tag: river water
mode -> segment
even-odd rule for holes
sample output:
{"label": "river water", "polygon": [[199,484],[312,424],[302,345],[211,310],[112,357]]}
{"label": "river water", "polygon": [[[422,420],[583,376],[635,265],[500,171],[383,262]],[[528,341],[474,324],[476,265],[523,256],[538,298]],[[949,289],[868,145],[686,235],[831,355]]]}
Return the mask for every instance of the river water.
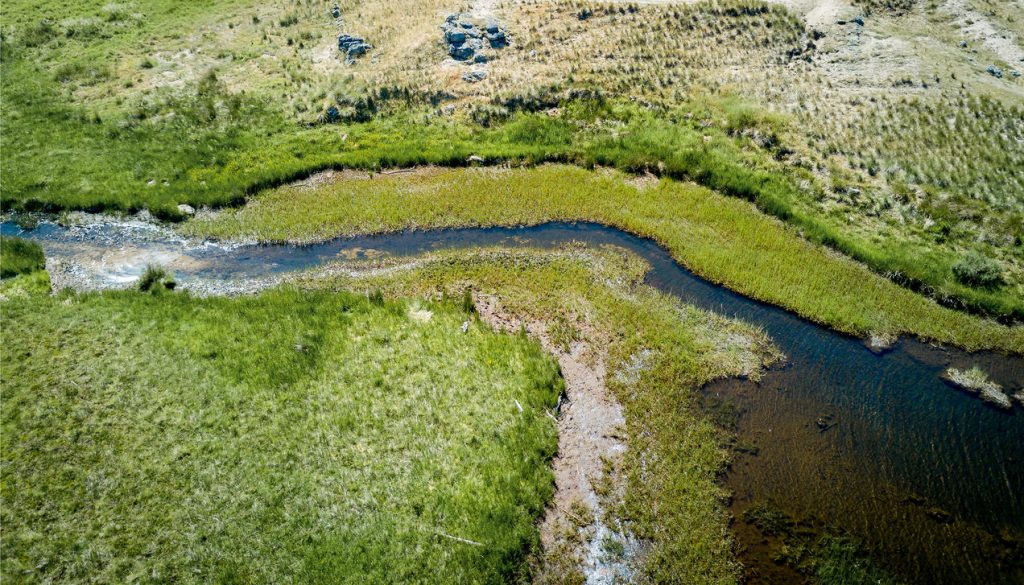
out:
{"label": "river water", "polygon": [[701,404],[735,433],[736,454],[724,481],[733,493],[734,530],[749,583],[800,582],[801,576],[777,558],[786,543],[792,556],[794,540],[763,533],[743,514],[752,508],[769,509],[790,519],[789,532],[810,541],[826,531],[852,535],[863,543],[879,566],[905,582],[928,584],[1024,584],[1024,407],[1003,411],[948,385],[939,376],[946,368],[979,366],[1011,394],[1024,386],[1024,359],[985,352],[971,354],[902,338],[887,352],[876,354],[860,340],[815,325],[784,310],[752,300],[701,279],[679,265],[654,242],[599,225],[556,223],[517,228],[474,228],[412,232],[334,240],[309,246],[269,245],[224,245],[186,240],[165,229],[142,222],[108,222],[63,228],[48,222],[25,234],[11,222],[4,222],[1,233],[34,239],[80,283],[93,288],[128,285],[151,262],[168,266],[183,285],[215,290],[220,283],[272,278],[341,259],[376,255],[409,256],[435,250],[491,246],[553,248],[572,242],[615,245],[634,252],[652,265],[645,282],[688,303],[763,327],[788,358],[757,382],[733,379],[712,383],[701,391]]}

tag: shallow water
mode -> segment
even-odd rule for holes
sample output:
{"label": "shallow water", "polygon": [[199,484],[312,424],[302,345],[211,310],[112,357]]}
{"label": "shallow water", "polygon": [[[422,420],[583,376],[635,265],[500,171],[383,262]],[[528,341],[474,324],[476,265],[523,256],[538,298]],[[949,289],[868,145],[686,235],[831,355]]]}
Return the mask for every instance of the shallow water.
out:
{"label": "shallow water", "polygon": [[788,515],[810,537],[825,530],[845,530],[863,541],[881,567],[910,583],[1024,583],[1024,410],[1019,404],[1006,413],[944,383],[938,376],[945,368],[979,366],[1011,393],[1024,385],[1024,359],[939,348],[904,338],[882,356],[869,351],[862,341],[821,328],[785,311],[746,298],[692,275],[653,242],[595,224],[551,224],[522,228],[467,228],[352,238],[301,247],[282,245],[227,246],[188,242],[163,229],[139,223],[111,223],[66,229],[47,223],[25,235],[12,223],[4,222],[1,233],[34,238],[76,278],[94,288],[123,285],[139,275],[147,262],[167,264],[185,286],[215,288],[219,282],[270,278],[336,260],[384,254],[403,257],[433,250],[495,245],[552,248],[571,241],[621,246],[645,258],[652,266],[646,282],[691,304],[762,326],[787,356],[786,363],[770,371],[759,384],[735,379],[713,383],[703,390],[702,401],[709,411],[729,413],[741,447],[725,480],[733,492],[734,528],[750,582],[791,582],[800,578],[793,570],[771,561],[782,543],[742,520],[742,513],[753,505],[767,505]]}

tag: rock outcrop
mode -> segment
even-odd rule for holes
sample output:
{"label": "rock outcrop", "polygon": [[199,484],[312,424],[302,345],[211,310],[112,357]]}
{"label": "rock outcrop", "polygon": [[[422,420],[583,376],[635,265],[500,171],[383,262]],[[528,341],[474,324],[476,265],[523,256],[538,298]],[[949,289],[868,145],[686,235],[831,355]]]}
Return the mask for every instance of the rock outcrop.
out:
{"label": "rock outcrop", "polygon": [[490,21],[481,27],[471,19],[469,15],[456,13],[448,16],[442,28],[449,55],[459,61],[472,61],[476,63],[486,63],[489,56],[479,53],[487,48],[498,49],[507,46],[508,42],[506,31],[496,22]]}
{"label": "rock outcrop", "polygon": [[346,55],[346,60],[352,62],[358,57],[365,54],[368,50],[372,49],[372,45],[366,43],[363,38],[347,34],[341,34],[338,38],[338,46],[340,51]]}

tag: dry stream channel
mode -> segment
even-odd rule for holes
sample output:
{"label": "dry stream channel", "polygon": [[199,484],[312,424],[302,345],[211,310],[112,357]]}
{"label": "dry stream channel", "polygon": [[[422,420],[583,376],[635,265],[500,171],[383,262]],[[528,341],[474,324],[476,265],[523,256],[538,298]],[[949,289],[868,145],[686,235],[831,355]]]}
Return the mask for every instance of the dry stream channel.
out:
{"label": "dry stream channel", "polygon": [[[411,232],[333,240],[315,245],[225,245],[183,239],[163,228],[143,222],[101,222],[67,228],[44,222],[28,233],[5,221],[1,233],[34,239],[44,246],[55,280],[86,288],[128,286],[149,262],[168,266],[184,286],[210,293],[252,290],[245,283],[272,283],[279,277],[341,259],[365,257],[369,252],[404,257],[439,250],[491,246],[553,248],[572,242],[622,247],[651,263],[646,283],[694,305],[763,327],[788,358],[756,383],[737,379],[721,380],[701,390],[701,407],[735,434],[735,458],[723,480],[734,494],[731,503],[740,558],[751,582],[794,582],[802,578],[779,557],[798,555],[799,545],[827,532],[853,535],[865,545],[878,565],[902,581],[913,583],[1023,583],[1024,575],[1024,406],[1001,410],[947,384],[939,376],[947,368],[979,367],[1011,394],[1024,386],[1024,359],[983,352],[969,353],[902,338],[882,354],[872,351],[860,340],[820,327],[781,309],[752,300],[692,275],[652,241],[599,225],[555,223],[519,228],[475,228]],[[777,528],[763,533],[751,509],[772,514]]]}

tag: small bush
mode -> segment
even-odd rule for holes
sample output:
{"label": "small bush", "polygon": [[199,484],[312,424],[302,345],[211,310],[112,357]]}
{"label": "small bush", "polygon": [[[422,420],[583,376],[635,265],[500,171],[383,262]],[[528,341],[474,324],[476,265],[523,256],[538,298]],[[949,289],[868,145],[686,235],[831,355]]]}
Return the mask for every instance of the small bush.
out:
{"label": "small bush", "polygon": [[42,248],[36,243],[21,238],[9,237],[0,237],[0,278],[7,278],[44,269],[45,265],[45,258]]}
{"label": "small bush", "polygon": [[476,309],[475,304],[473,298],[471,289],[468,288],[464,291],[461,303],[461,307],[464,312],[471,315],[476,313]]}
{"label": "small bush", "polygon": [[148,265],[140,277],[137,286],[139,291],[146,292],[156,293],[163,290],[173,290],[176,286],[173,276],[161,267],[153,265]]}
{"label": "small bush", "polygon": [[992,287],[1002,283],[1001,267],[997,262],[973,251],[952,266],[953,273],[958,281],[969,286],[984,287]]}
{"label": "small bush", "polygon": [[376,289],[367,295],[368,300],[372,305],[380,306],[384,305],[384,298],[383,293],[380,289]]}

